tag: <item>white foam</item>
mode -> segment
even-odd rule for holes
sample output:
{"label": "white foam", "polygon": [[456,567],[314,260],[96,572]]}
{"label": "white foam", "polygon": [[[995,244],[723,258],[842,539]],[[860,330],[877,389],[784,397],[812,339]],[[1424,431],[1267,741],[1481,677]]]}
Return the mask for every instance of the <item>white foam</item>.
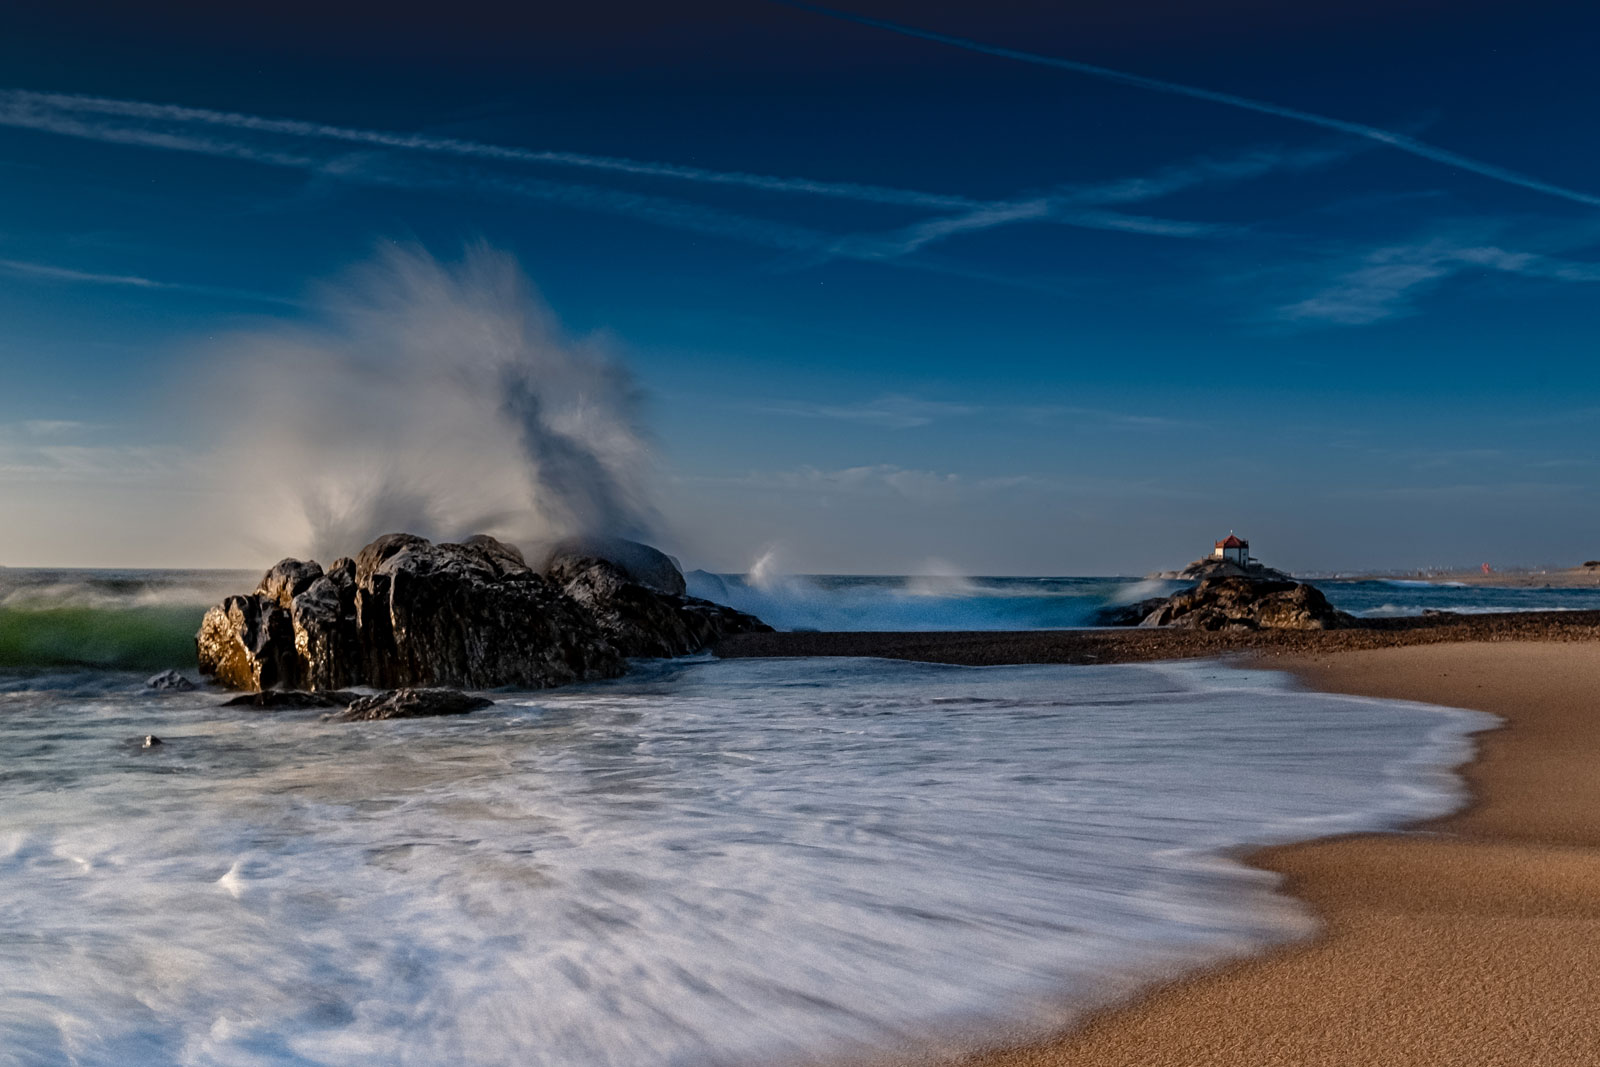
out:
{"label": "white foam", "polygon": [[[877,660],[678,662],[611,684],[516,697],[466,719],[351,725],[215,709],[203,695],[68,703],[0,716],[0,761],[50,768],[50,776],[0,781],[0,859],[8,886],[0,939],[0,1064],[500,1065],[630,1067],[812,1059],[933,1043],[944,1049],[1001,1025],[1014,1033],[1128,992],[1142,979],[1307,933],[1310,920],[1264,875],[1222,857],[1231,847],[1393,824],[1449,810],[1462,795],[1447,767],[1467,754],[1463,734],[1490,721],[1478,714],[1299,692],[1277,675],[1201,665],[957,669]],[[120,743],[149,726],[168,740],[154,755]]]}

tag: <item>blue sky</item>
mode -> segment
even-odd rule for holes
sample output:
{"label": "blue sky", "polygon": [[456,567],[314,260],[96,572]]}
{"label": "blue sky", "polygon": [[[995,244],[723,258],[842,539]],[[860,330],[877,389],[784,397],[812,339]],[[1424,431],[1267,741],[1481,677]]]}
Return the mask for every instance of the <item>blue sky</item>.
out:
{"label": "blue sky", "polygon": [[598,336],[642,387],[658,538],[695,564],[737,571],[771,547],[796,571],[1132,573],[1179,564],[1234,527],[1271,562],[1304,569],[1575,562],[1600,556],[1595,340],[1600,291],[1600,74],[1588,53],[1600,12],[1579,3],[1338,5],[1119,3],[868,4],[850,12],[949,39],[933,40],[809,8],[750,2],[498,11],[488,5],[158,6],[9,4],[0,24],[0,506],[0,563],[254,566],[273,547],[251,537],[249,491],[212,452],[218,419],[260,400],[193,388],[196,363],[237,358],[227,339],[316,323],[322,285],[396,241],[450,260],[480,242],[514,255],[570,337]]}

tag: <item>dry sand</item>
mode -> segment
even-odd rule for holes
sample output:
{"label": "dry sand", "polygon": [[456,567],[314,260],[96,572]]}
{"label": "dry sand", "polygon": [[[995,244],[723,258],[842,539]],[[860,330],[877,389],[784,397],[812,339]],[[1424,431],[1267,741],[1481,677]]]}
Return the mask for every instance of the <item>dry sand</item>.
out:
{"label": "dry sand", "polygon": [[1507,727],[1479,735],[1479,757],[1465,771],[1477,800],[1465,811],[1403,834],[1363,835],[1264,850],[1249,861],[1286,876],[1285,889],[1310,904],[1325,925],[1320,938],[1162,988],[1133,1005],[1100,1014],[1059,1040],[970,1058],[968,1067],[1173,1067],[1501,1065],[1600,1065],[1600,642],[1501,641],[1310,653],[1268,665],[1293,670],[1312,687],[1351,694],[1408,699],[1488,711],[1507,719]]}

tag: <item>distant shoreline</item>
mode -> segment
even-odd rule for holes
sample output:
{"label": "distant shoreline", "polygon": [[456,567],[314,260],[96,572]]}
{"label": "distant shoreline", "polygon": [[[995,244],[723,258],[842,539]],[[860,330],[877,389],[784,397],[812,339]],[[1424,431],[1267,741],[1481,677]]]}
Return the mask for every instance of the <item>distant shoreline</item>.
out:
{"label": "distant shoreline", "polygon": [[1559,570],[1528,570],[1492,571],[1486,575],[1480,571],[1370,574],[1300,577],[1296,580],[1313,582],[1343,582],[1366,581],[1393,582],[1419,582],[1435,585],[1457,584],[1478,587],[1527,588],[1585,588],[1600,587],[1600,567],[1577,567]]}
{"label": "distant shoreline", "polygon": [[1521,641],[1600,642],[1600,610],[1509,612],[1455,615],[1448,614],[1366,619],[1357,628],[1330,630],[1203,631],[1162,628],[1125,628],[1001,631],[851,632],[782,632],[728,636],[713,650],[722,658],[817,656],[866,656],[977,666],[1035,663],[1080,664],[1146,662],[1170,659],[1212,657],[1246,653],[1266,658],[1444,643]]}

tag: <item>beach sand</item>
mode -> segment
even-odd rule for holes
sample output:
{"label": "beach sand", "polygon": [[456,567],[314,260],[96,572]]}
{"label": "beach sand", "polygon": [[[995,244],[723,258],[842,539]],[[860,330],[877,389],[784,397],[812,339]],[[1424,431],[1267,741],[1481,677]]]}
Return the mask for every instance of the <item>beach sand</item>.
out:
{"label": "beach sand", "polygon": [[1249,862],[1285,876],[1284,890],[1309,904],[1324,925],[1320,937],[1158,989],[1135,1003],[1102,1013],[1058,1039],[966,1059],[967,1067],[1340,1065],[1600,1065],[1600,643],[1500,641],[1312,653],[1262,664],[1292,670],[1310,687],[1343,693],[1420,701],[1488,711],[1506,719],[1506,727],[1478,735],[1479,757],[1463,771],[1476,797],[1470,808],[1407,833],[1353,836],[1259,851]]}

